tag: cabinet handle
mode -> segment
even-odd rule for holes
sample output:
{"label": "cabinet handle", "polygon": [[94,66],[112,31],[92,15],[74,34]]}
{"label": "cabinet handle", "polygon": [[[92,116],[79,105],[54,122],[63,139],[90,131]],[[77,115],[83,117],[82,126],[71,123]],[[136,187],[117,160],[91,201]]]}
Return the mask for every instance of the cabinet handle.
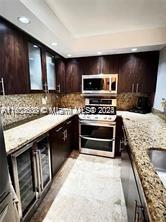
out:
{"label": "cabinet handle", "polygon": [[66,141],[67,137],[67,133],[66,135],[67,130],[64,130],[63,133],[63,141]]}
{"label": "cabinet handle", "polygon": [[57,129],[56,132],[58,132],[64,127],[61,127]]}
{"label": "cabinet handle", "polygon": [[132,93],[134,93],[134,82],[132,85]]}
{"label": "cabinet handle", "polygon": [[66,128],[66,136],[65,134],[67,140],[68,137],[68,132]]}
{"label": "cabinet handle", "polygon": [[5,95],[5,90],[4,83],[4,79],[2,77],[0,81],[1,82],[2,88],[2,94]]}
{"label": "cabinet handle", "polygon": [[138,93],[139,89],[139,84],[137,82],[136,89],[136,93]]}
{"label": "cabinet handle", "polygon": [[68,125],[73,121],[68,121],[67,124]]}
{"label": "cabinet handle", "polygon": [[59,88],[61,88],[59,83],[57,86],[57,90],[60,94],[61,89]]}
{"label": "cabinet handle", "polygon": [[45,81],[44,86],[44,91],[45,93],[49,93],[48,86],[48,85]]}
{"label": "cabinet handle", "polygon": [[123,125],[122,127],[124,138],[124,142],[123,140],[124,146],[127,146],[128,142],[125,130],[125,127]]}

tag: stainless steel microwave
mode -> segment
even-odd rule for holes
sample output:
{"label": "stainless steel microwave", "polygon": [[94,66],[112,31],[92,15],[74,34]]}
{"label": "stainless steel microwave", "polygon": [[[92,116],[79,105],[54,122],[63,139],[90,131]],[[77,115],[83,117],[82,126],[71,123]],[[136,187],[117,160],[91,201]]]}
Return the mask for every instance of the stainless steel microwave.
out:
{"label": "stainless steel microwave", "polygon": [[117,94],[118,76],[118,74],[98,74],[94,75],[82,75],[82,94]]}

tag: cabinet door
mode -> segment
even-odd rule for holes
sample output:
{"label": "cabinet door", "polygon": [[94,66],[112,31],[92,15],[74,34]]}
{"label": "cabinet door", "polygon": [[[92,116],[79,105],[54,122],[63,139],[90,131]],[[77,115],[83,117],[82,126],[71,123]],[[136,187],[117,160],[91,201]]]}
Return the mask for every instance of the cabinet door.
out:
{"label": "cabinet door", "polygon": [[86,58],[81,58],[80,61],[82,65],[83,73],[83,75],[98,74],[102,72],[101,67],[101,61],[100,57],[84,57]]}
{"label": "cabinet door", "polygon": [[66,68],[66,92],[69,93],[81,92],[81,81],[82,71],[81,64],[79,60],[80,59],[70,59],[67,61]]}
{"label": "cabinet door", "polygon": [[136,181],[136,180],[130,158],[126,147],[122,152],[122,160],[121,177],[122,183],[125,199],[127,209],[128,221],[135,222],[145,222],[144,213],[142,205],[139,194],[138,187]]}
{"label": "cabinet door", "polygon": [[[0,54],[1,58],[0,65],[0,78],[3,78],[5,94],[13,94],[28,93],[29,91],[29,87],[28,66],[28,62],[27,43],[26,38],[24,34],[16,29],[12,27],[8,24],[0,20]],[[0,86],[0,91],[2,91],[2,83]]]}
{"label": "cabinet door", "polygon": [[37,178],[35,177],[34,170],[35,169],[33,159],[32,151],[30,147],[27,150],[20,153],[12,154],[12,163],[14,180],[14,184],[17,196],[18,196],[21,204],[21,210],[24,217],[25,215],[35,202],[37,197],[36,194],[36,182],[35,182]]}
{"label": "cabinet door", "polygon": [[41,90],[43,89],[42,78],[42,74],[41,57],[41,48],[34,44],[29,42],[28,46],[29,58],[29,65],[30,81],[30,89],[33,90]]}
{"label": "cabinet door", "polygon": [[57,59],[55,62],[56,76],[56,91],[59,93],[65,93],[65,61],[61,59]]}
{"label": "cabinet door", "polygon": [[64,153],[65,153],[64,134],[63,126],[60,126],[50,131],[50,136],[49,134],[50,140],[51,155],[52,163],[52,175],[54,176],[56,174],[63,163],[65,159],[64,156],[65,156]]}
{"label": "cabinet door", "polygon": [[66,132],[66,140],[65,147],[66,145],[65,154],[66,158],[69,156],[73,148],[74,133],[73,132],[73,120],[71,119],[67,121],[66,124],[66,130],[65,128]]}
{"label": "cabinet door", "polygon": [[136,89],[134,88],[136,87],[135,82],[137,83],[138,82],[137,78],[138,78],[140,74],[137,70],[137,62],[135,57],[131,54],[129,55],[121,55],[119,58],[120,67],[119,68],[119,74],[118,87],[118,91],[119,93],[126,92],[135,92]]}
{"label": "cabinet door", "polygon": [[56,81],[55,76],[56,78],[55,71],[55,57],[49,53],[46,53],[46,70],[47,80],[47,84],[48,90],[56,90]]}

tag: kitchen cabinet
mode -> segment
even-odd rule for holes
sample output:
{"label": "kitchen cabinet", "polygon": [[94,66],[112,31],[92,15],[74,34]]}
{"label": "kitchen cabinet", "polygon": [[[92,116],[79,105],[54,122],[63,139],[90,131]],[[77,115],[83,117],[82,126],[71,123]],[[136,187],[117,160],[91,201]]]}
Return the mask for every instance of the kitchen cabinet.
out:
{"label": "kitchen cabinet", "polygon": [[101,60],[100,58],[102,57],[96,56],[94,57],[85,57],[79,58],[80,62],[82,65],[82,69],[83,75],[98,74],[100,74],[102,70],[101,69]]}
{"label": "kitchen cabinet", "polygon": [[56,76],[56,91],[59,93],[65,93],[65,60],[61,58],[57,58],[55,62]]}
{"label": "kitchen cabinet", "polygon": [[[121,156],[122,160],[121,173],[121,178],[124,195],[127,209],[128,221],[135,222],[148,222],[149,220],[145,203],[141,187],[140,187],[138,175],[133,161],[131,155],[130,151],[129,146],[126,145],[126,138],[123,138],[123,142],[121,144]],[[125,134],[124,137],[126,137]]]}
{"label": "kitchen cabinet", "polygon": [[128,217],[128,221],[135,222],[143,222],[145,221],[144,216],[143,208],[141,203],[135,178],[129,155],[127,151],[122,151],[122,159],[123,163],[122,168],[122,182],[124,193],[127,210]]}
{"label": "kitchen cabinet", "polygon": [[83,72],[80,60],[78,59],[70,59],[66,61],[66,85],[65,83],[66,89],[66,93],[70,93],[81,92],[82,76]]}
{"label": "kitchen cabinet", "polygon": [[56,80],[55,65],[55,57],[51,54],[47,52],[46,55],[46,67],[47,83],[47,89],[50,90],[56,90]]}
{"label": "kitchen cabinet", "polygon": [[54,176],[58,171],[69,155],[74,148],[73,145],[74,145],[75,135],[73,121],[74,121],[74,117],[72,118],[71,118],[62,124],[51,130],[49,134],[50,140],[51,153],[52,165],[52,175]]}
{"label": "kitchen cabinet", "polygon": [[0,84],[0,91],[2,95],[3,93],[3,87],[4,86],[4,94],[8,95],[9,94],[17,94],[28,93],[29,91],[29,85],[28,64],[28,46],[26,43],[26,36],[21,32],[19,32],[14,28],[10,25],[5,23],[1,18],[0,21],[0,73],[0,78],[3,78],[3,81],[4,85]]}
{"label": "kitchen cabinet", "polygon": [[126,92],[139,93],[143,93],[149,95],[153,94],[155,91],[156,82],[158,65],[159,57],[159,52],[155,51],[157,52],[147,52],[141,53],[129,54],[119,55],[119,75],[118,92],[121,93]]}
{"label": "kitchen cabinet", "polygon": [[39,47],[35,44],[29,42],[28,47],[29,62],[29,66],[30,84],[30,89],[33,90],[42,90],[43,88],[42,77],[42,73],[41,52],[41,48]]}

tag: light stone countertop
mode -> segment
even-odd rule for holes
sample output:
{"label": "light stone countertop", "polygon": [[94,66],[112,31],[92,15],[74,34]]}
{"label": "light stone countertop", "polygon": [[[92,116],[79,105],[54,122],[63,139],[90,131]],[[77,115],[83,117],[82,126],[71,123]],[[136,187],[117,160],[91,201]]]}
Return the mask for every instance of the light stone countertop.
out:
{"label": "light stone countertop", "polygon": [[30,142],[57,126],[76,114],[75,112],[72,113],[63,115],[59,114],[55,114],[55,115],[50,114],[45,116],[29,122],[5,131],[4,132],[5,143],[6,149],[7,154],[10,154],[15,151],[19,149]]}
{"label": "light stone countertop", "polygon": [[152,147],[166,149],[166,122],[155,115],[151,113],[147,114],[140,114],[122,111],[118,111],[117,114],[123,117],[124,125],[127,131],[128,139],[131,151],[135,161],[136,166],[142,185],[146,199],[150,215],[153,222],[166,222],[166,189],[160,179],[156,172],[148,155],[147,150]]}

